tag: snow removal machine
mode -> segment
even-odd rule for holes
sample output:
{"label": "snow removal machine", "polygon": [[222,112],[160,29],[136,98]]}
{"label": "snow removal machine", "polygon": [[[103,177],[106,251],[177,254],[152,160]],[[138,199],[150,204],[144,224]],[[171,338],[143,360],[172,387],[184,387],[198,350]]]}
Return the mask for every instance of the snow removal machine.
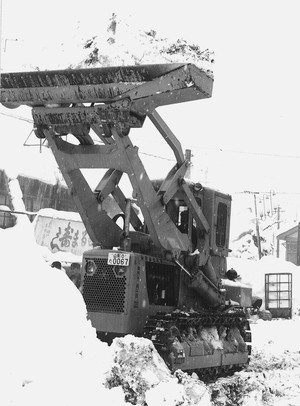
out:
{"label": "snow removal machine", "polygon": [[[130,334],[150,339],[171,370],[193,371],[202,376],[216,376],[243,368],[248,362],[251,350],[251,335],[246,311],[251,305],[251,288],[239,283],[227,269],[226,260],[229,250],[229,237],[231,196],[190,181],[186,177],[189,165],[180,143],[157,111],[157,107],[208,98],[212,95],[213,77],[193,64],[173,63],[147,65],[13,73],[1,73],[1,103],[8,108],[26,105],[32,108],[35,135],[40,139],[46,139],[52,151],[93,244],[93,248],[84,253],[82,262],[83,294],[89,318],[100,339],[109,341],[115,337]],[[130,130],[142,127],[147,116],[174,153],[176,163],[163,180],[151,180],[146,172],[137,148],[131,141]],[[120,214],[111,218],[101,205],[110,194],[120,207]],[[91,188],[83,170],[92,169],[103,170],[95,188]],[[126,173],[132,187],[132,197],[126,197],[119,185],[122,175]]]}

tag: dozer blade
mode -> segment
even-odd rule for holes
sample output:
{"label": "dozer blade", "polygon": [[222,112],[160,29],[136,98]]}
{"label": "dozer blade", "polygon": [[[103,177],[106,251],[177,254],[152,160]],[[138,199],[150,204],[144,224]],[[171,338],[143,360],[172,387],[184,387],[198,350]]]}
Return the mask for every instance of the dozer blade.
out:
{"label": "dozer blade", "polygon": [[21,105],[36,106],[56,106],[86,103],[109,103],[128,98],[131,102],[131,110],[143,114],[153,110],[158,106],[211,97],[212,92],[213,80],[206,72],[191,64],[162,64],[110,67],[68,70],[42,71],[11,73],[2,73],[1,78],[1,103],[7,107],[15,108]]}

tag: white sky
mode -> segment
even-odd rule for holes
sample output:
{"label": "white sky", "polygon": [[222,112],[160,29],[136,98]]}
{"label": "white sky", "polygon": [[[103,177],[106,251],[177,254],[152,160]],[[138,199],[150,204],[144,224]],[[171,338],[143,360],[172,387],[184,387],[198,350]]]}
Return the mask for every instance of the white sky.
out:
{"label": "white sky", "polygon": [[[300,167],[298,97],[300,86],[299,73],[300,69],[298,7],[297,1],[253,1],[228,0],[212,1],[193,0],[182,3],[155,0],[148,2],[116,0],[110,3],[92,0],[76,1],[2,0],[2,71],[23,70],[29,65],[50,69],[76,60],[76,50],[82,40],[98,33],[100,26],[106,25],[113,11],[120,17],[131,14],[138,27],[145,29],[155,29],[160,36],[182,38],[214,51],[216,55],[214,92],[211,100],[181,104],[159,110],[167,123],[182,142],[183,148],[191,148],[194,155],[194,165],[200,176],[208,167],[208,179],[212,185],[231,193],[244,190],[272,190],[289,193],[289,200],[297,197],[290,192],[300,193],[300,185],[296,180]],[[159,155],[171,157],[159,141],[152,143],[152,151],[149,144],[142,145],[140,150],[152,153],[159,150]],[[12,114],[18,114],[18,110],[14,110]],[[142,142],[147,140],[141,136]]]}

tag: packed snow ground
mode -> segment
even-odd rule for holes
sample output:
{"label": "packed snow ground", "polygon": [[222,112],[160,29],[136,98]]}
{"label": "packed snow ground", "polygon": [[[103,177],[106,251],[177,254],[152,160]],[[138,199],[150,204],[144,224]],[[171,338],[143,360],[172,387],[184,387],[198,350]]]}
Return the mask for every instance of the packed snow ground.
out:
{"label": "packed snow ground", "polygon": [[[86,317],[86,308],[80,292],[64,273],[47,265],[34,238],[33,228],[26,216],[18,215],[16,227],[5,230],[0,229],[2,292],[0,296],[1,348],[0,376],[1,382],[0,405],[29,406],[42,405],[73,406],[109,404],[118,406],[130,402],[152,406],[211,405],[281,405],[300,405],[300,344],[298,337],[300,318],[296,315],[292,320],[252,321],[253,355],[248,370],[236,374],[232,377],[219,379],[215,384],[206,385],[195,377],[182,373],[172,376],[149,340],[129,336],[115,340],[110,347],[96,338],[96,332]],[[17,180],[11,180],[10,186],[14,207],[19,210],[25,209]],[[254,280],[256,276],[257,261],[250,261]]]}

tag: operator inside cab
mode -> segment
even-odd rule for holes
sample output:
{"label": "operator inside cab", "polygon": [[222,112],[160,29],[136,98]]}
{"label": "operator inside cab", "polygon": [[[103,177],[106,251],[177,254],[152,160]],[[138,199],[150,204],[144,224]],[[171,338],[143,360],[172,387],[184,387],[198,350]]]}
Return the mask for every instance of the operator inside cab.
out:
{"label": "operator inside cab", "polygon": [[179,216],[178,228],[181,232],[185,234],[189,234],[189,229],[191,226],[191,238],[193,246],[193,250],[197,249],[196,248],[197,242],[197,230],[194,224],[193,223],[194,220],[189,218],[189,211],[186,207],[184,210],[180,211]]}

